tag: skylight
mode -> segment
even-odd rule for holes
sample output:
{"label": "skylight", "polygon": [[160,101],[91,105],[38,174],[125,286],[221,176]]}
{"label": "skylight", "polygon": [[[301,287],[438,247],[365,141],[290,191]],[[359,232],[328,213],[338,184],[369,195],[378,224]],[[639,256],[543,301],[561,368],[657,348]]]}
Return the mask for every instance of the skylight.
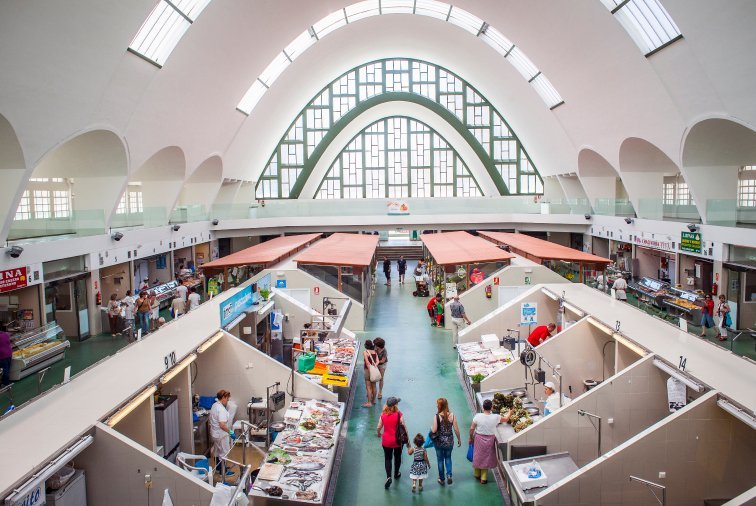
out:
{"label": "skylight", "polygon": [[[557,91],[522,51],[497,30],[476,16],[460,8],[435,0],[366,0],[351,5],[330,14],[313,25],[301,34],[274,59],[245,94],[237,106],[238,110],[248,115],[262,97],[265,92],[290,63],[316,42],[332,32],[350,23],[373,16],[392,14],[412,14],[429,17],[450,23],[479,38],[508,60],[536,90],[550,109],[565,103]],[[608,3],[614,0],[601,0]]]}
{"label": "skylight", "polygon": [[647,57],[651,54],[682,37],[680,30],[662,5],[659,0],[602,0],[603,4],[608,8]]}
{"label": "skylight", "polygon": [[141,27],[127,49],[159,67],[163,66],[165,62],[184,34],[208,4],[211,0],[175,0],[171,2],[160,0]]}

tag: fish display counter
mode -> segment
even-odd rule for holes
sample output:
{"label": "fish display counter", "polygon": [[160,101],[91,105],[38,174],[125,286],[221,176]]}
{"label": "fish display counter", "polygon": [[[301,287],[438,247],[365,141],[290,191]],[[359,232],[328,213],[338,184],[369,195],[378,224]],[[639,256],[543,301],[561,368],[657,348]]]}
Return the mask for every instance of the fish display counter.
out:
{"label": "fish display counter", "polygon": [[462,372],[464,386],[472,396],[475,388],[472,381],[474,376],[479,375],[478,378],[482,377],[486,377],[498,371],[514,360],[514,353],[510,350],[499,346],[497,338],[495,343],[486,343],[484,341],[458,344],[457,349],[459,357],[459,365]]}
{"label": "fish display counter", "polygon": [[290,405],[284,415],[285,429],[278,434],[271,445],[249,493],[255,505],[308,504],[324,504],[328,495],[329,486],[335,486],[334,465],[345,408],[345,403],[301,399],[297,398]]}
{"label": "fish display counter", "polygon": [[301,372],[309,379],[314,382],[325,386],[339,395],[339,401],[347,402],[353,385],[353,381],[360,345],[358,341],[347,337],[326,339],[321,342],[314,342],[314,367],[304,370],[299,365],[299,360],[295,361],[294,367]]}

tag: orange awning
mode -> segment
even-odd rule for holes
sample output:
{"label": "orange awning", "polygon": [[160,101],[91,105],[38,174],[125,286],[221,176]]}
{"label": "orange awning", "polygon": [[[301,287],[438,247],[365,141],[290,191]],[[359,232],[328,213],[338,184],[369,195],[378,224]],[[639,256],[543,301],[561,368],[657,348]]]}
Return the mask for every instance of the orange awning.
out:
{"label": "orange awning", "polygon": [[551,242],[523,234],[498,232],[478,231],[479,235],[488,239],[494,243],[500,245],[508,245],[514,252],[533,260],[539,261],[548,260],[560,260],[588,264],[609,264],[611,260]]}
{"label": "orange awning", "polygon": [[494,262],[507,261],[515,256],[495,246],[490,242],[462,231],[430,234],[422,234],[421,239],[438,265],[461,265],[473,263]]}
{"label": "orange awning", "polygon": [[291,255],[307,245],[317,240],[323,234],[308,234],[278,237],[224,257],[204,264],[200,266],[203,271],[212,275],[221,271],[225,268],[248,265],[261,265],[268,267]]}
{"label": "orange awning", "polygon": [[300,264],[308,264],[362,267],[371,265],[378,243],[379,237],[375,235],[336,233],[320,241],[296,257],[294,261]]}

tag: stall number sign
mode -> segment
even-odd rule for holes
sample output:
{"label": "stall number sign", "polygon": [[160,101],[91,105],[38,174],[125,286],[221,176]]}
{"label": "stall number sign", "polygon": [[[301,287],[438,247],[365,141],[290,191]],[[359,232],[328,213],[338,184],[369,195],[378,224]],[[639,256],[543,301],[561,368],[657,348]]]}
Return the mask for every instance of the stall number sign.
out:
{"label": "stall number sign", "polygon": [[176,352],[172,351],[164,357],[164,360],[165,370],[168,370],[173,367],[176,363]]}
{"label": "stall number sign", "polygon": [[42,506],[46,504],[46,496],[43,492],[42,483],[39,484],[22,498],[3,504],[9,504],[12,506]]}
{"label": "stall number sign", "polygon": [[701,233],[697,232],[681,232],[680,250],[689,252],[698,253],[700,254],[702,251],[702,246]]}
{"label": "stall number sign", "polygon": [[0,292],[10,291],[27,286],[27,268],[25,267],[16,268],[0,271]]}
{"label": "stall number sign", "polygon": [[533,325],[537,323],[537,303],[521,303],[521,318],[520,325]]}

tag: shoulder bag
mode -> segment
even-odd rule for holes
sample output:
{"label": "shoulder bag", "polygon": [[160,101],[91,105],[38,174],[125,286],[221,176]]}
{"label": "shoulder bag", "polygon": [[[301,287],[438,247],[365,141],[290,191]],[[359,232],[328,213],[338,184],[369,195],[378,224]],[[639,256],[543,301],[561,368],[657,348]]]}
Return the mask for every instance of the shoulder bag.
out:
{"label": "shoulder bag", "polygon": [[367,354],[370,358],[368,365],[368,374],[370,382],[377,382],[381,380],[382,376],[380,371],[377,366],[373,363],[372,354]]}
{"label": "shoulder bag", "polygon": [[399,421],[397,422],[396,433],[395,437],[397,442],[400,446],[409,445],[409,439],[407,431],[404,425],[401,421],[401,414],[397,413],[399,417]]}

